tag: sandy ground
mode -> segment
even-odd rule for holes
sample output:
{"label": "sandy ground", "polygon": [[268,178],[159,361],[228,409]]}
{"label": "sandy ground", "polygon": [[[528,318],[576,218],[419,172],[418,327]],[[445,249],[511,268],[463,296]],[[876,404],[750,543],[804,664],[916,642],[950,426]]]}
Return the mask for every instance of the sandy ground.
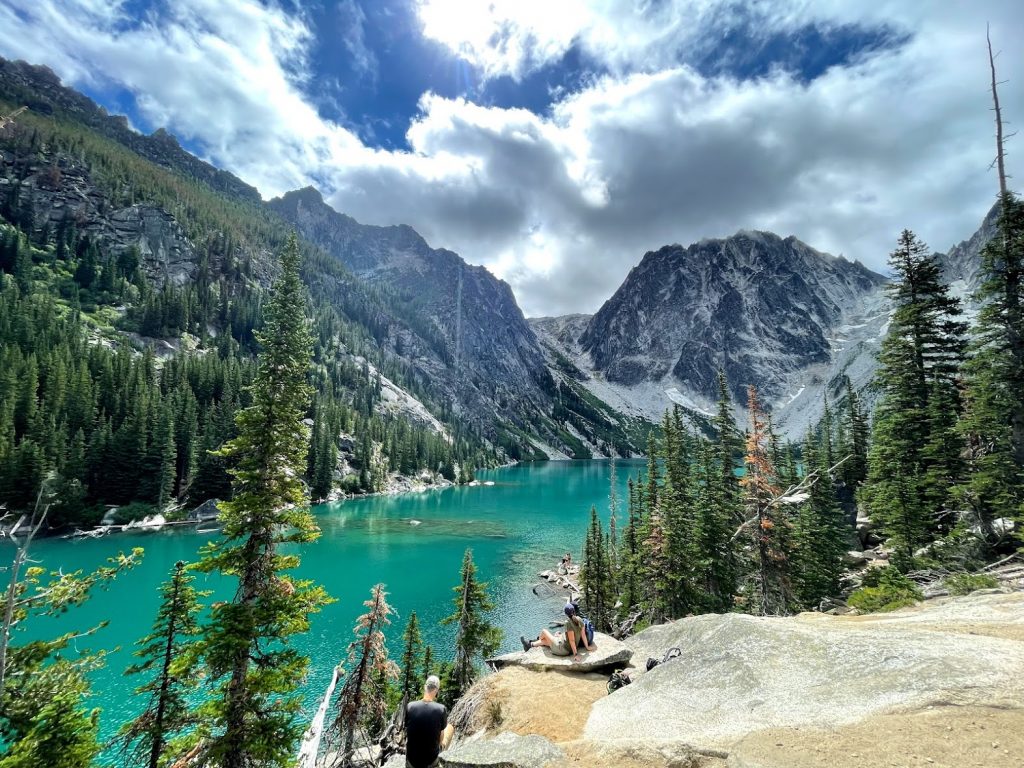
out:
{"label": "sandy ground", "polygon": [[938,707],[914,713],[881,715],[834,730],[786,728],[772,729],[751,734],[734,747],[730,764],[739,768],[862,768],[866,766],[904,768],[1019,768],[1024,765],[1024,710],[975,707]]}
{"label": "sandy ground", "polygon": [[[477,711],[473,730],[484,728],[492,732],[509,731],[523,735],[537,734],[557,743],[580,738],[592,705],[597,700],[607,695],[607,677],[599,674],[574,674],[557,671],[532,671],[516,667],[508,667],[486,678],[488,702]],[[569,691],[573,698],[567,700]]]}

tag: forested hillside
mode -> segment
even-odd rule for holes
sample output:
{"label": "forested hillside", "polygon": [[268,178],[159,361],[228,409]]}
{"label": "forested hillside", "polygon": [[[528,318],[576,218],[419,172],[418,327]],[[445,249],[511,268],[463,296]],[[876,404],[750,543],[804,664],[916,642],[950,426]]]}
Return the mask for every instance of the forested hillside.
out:
{"label": "forested hillside", "polygon": [[[64,486],[51,526],[95,524],[107,505],[142,504],[161,509],[192,505],[230,493],[224,460],[212,451],[234,435],[232,414],[246,404],[261,305],[274,272],[272,254],[281,249],[291,225],[263,203],[252,188],[186,153],[165,131],[143,137],[60,83],[47,69],[0,60],[0,113],[30,108],[0,132],[0,344],[0,499],[12,510],[26,509],[45,473],[56,469]],[[337,255],[300,240],[316,338],[308,477],[314,498],[384,489],[394,473],[435,481],[471,479],[473,468],[514,459],[547,457],[536,446],[549,443],[572,455],[589,457],[593,449],[631,453],[641,447],[645,428],[606,409],[592,422],[593,405],[566,406],[537,354],[531,393],[518,392],[494,367],[469,370],[459,327],[445,328],[435,309],[409,300],[408,287],[358,278]],[[527,356],[536,342],[509,294],[510,312],[519,317]],[[139,516],[146,508],[123,510],[122,516]]]}
{"label": "forested hillside", "polygon": [[[43,474],[55,469],[66,486],[50,525],[95,523],[105,505],[138,502],[157,507],[223,497],[229,492],[224,460],[210,452],[234,435],[233,413],[246,402],[260,308],[273,265],[269,255],[283,244],[288,227],[256,202],[215,192],[202,180],[154,165],[121,145],[62,115],[43,117],[29,111],[0,133],[0,268],[4,271],[0,288],[0,497],[13,511],[30,505]],[[316,363],[312,375],[318,393],[307,417],[313,422],[309,477],[317,499],[335,492],[340,481],[348,491],[379,490],[393,469],[409,474],[425,468],[453,479],[501,458],[475,430],[432,401],[398,357],[382,353],[378,339],[402,324],[389,309],[392,299],[385,290],[368,288],[351,277],[339,263],[307,245],[303,273],[315,307]],[[380,409],[383,378],[418,395],[446,420],[445,428]],[[348,450],[350,471],[343,479],[334,473],[339,449]]]}

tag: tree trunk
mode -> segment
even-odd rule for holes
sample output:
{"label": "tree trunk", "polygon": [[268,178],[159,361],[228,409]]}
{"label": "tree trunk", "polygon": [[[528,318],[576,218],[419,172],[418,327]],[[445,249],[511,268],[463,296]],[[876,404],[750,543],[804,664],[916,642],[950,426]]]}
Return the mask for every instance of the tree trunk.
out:
{"label": "tree trunk", "polygon": [[297,768],[316,768],[316,762],[323,731],[323,726],[329,704],[335,690],[340,674],[340,667],[335,667],[332,678],[319,707],[309,727],[304,734],[298,754],[296,758]]}

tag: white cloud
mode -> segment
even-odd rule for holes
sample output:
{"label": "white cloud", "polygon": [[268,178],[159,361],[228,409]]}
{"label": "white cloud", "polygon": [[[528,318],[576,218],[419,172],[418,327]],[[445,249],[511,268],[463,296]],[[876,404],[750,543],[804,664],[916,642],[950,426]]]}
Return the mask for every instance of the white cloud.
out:
{"label": "white cloud", "polygon": [[[889,23],[913,33],[906,45],[834,68],[807,84],[780,72],[755,81],[709,78],[678,62],[678,51],[706,44],[707,31],[728,23],[718,2],[548,2],[550,14],[532,0],[446,5],[439,0],[421,3],[425,29],[490,74],[523,74],[560,57],[575,41],[604,63],[608,73],[578,93],[562,95],[545,116],[424,94],[404,152],[374,151],[341,126],[322,119],[303,94],[305,55],[313,36],[304,19],[249,0],[179,0],[168,15],[128,25],[120,5],[90,0],[9,0],[0,9],[0,53],[50,65],[70,83],[115,83],[136,93],[144,118],[200,143],[208,158],[272,195],[315,181],[338,209],[370,224],[410,223],[434,245],[455,249],[472,263],[484,263],[511,282],[522,306],[530,315],[594,310],[611,294],[645,250],[751,228],[770,229],[882,269],[898,230],[909,226],[938,250],[970,235],[995,196],[995,180],[987,168],[993,149],[984,42],[985,20],[1008,52],[1024,22],[1024,10],[1009,2],[929,5],[914,2],[774,4],[766,22],[782,30],[805,24]],[[1000,61],[1005,115],[1024,120],[1024,60],[1006,55]],[[1010,155],[1010,172],[1024,173],[1020,152]],[[456,26],[442,24],[456,8],[467,9]]]}

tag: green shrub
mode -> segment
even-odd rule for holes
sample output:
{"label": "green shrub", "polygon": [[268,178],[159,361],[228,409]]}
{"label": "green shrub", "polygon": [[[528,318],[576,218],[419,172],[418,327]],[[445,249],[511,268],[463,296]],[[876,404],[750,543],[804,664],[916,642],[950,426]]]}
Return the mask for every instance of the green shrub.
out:
{"label": "green shrub", "polygon": [[113,517],[115,524],[126,524],[134,520],[140,521],[144,518],[155,514],[158,510],[153,506],[144,502],[134,501],[129,504],[121,506],[117,509]]}
{"label": "green shrub", "polygon": [[977,590],[996,588],[1000,582],[993,576],[987,574],[973,573],[959,573],[944,579],[944,585],[951,595],[966,595]]}
{"label": "green shrub", "polygon": [[911,605],[924,598],[922,593],[914,583],[892,566],[879,569],[869,570],[865,577],[863,586],[852,593],[847,601],[850,606],[866,613],[887,612]]}

